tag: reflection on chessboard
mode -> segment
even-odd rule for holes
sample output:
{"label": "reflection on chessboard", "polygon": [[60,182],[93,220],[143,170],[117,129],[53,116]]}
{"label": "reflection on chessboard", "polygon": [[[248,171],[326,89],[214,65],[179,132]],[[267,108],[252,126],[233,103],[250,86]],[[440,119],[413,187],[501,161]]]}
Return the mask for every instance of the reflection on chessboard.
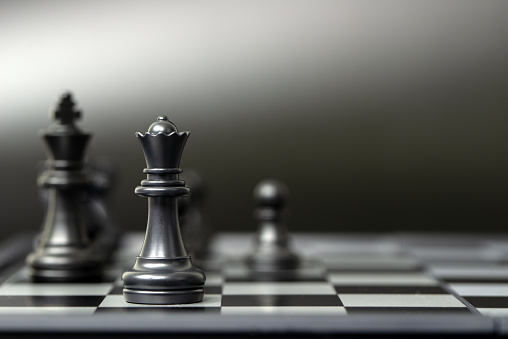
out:
{"label": "reflection on chessboard", "polygon": [[180,305],[148,305],[125,303],[122,293],[121,273],[132,264],[141,245],[142,234],[131,234],[123,239],[114,263],[108,270],[107,278],[103,282],[70,284],[54,283],[31,283],[25,267],[7,279],[0,287],[0,313],[63,313],[96,314],[112,312],[202,312],[226,315],[251,314],[312,315],[401,314],[480,314],[488,316],[502,316],[508,314],[508,268],[505,260],[508,241],[490,239],[478,240],[473,238],[452,242],[450,246],[442,246],[431,239],[396,236],[294,236],[294,246],[305,258],[298,270],[265,273],[253,272],[243,260],[252,248],[252,237],[244,235],[220,235],[215,238],[210,256],[203,263],[207,278],[204,301],[200,303]]}

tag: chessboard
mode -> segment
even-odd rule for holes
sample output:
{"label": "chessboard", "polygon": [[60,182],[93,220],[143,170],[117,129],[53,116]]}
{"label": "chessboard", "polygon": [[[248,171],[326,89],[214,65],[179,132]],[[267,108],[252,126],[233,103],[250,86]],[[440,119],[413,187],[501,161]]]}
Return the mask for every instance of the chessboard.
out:
{"label": "chessboard", "polygon": [[[133,264],[143,242],[143,233],[125,234],[102,281],[91,283],[35,283],[30,280],[19,245],[11,240],[0,249],[1,276],[0,293],[0,332],[4,334],[87,334],[128,337],[135,334],[224,335],[318,336],[325,335],[357,336],[380,335],[440,335],[499,336],[508,334],[508,236],[493,235],[357,234],[293,234],[290,244],[303,260],[297,269],[275,272],[253,272],[245,263],[245,258],[253,249],[253,236],[248,234],[217,234],[212,238],[207,256],[195,263],[206,272],[205,296],[202,302],[182,305],[151,305],[126,303],[122,294],[121,274]],[[19,253],[17,262],[13,258],[15,250]]]}

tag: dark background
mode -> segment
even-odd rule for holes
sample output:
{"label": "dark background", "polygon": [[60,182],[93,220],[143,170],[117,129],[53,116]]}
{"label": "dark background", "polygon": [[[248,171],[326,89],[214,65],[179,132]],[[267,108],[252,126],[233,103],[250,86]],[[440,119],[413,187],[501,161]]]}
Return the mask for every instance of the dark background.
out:
{"label": "dark background", "polygon": [[71,90],[84,114],[79,126],[93,133],[88,157],[109,159],[117,168],[117,188],[111,197],[112,213],[121,228],[143,231],[146,224],[146,200],[132,193],[143,177],[144,159],[134,132],[145,131],[158,115],[165,114],[181,129],[192,132],[182,159],[181,168],[199,170],[209,186],[208,213],[215,230],[253,231],[251,190],[259,180],[269,177],[285,181],[292,191],[290,229],[300,231],[364,232],[373,231],[503,231],[508,219],[508,2],[488,0],[364,1],[360,0],[306,1],[1,1],[0,6],[0,67],[1,237],[22,229],[38,230],[43,218],[35,184],[37,162],[45,158],[44,148],[36,132],[49,126],[48,111],[63,90]]}

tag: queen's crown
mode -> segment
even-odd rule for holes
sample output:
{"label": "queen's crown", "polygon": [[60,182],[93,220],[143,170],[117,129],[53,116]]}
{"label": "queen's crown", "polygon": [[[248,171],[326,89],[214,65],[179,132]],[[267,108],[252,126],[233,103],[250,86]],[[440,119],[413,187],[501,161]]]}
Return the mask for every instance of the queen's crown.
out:
{"label": "queen's crown", "polygon": [[153,123],[145,133],[135,132],[142,146],[148,170],[149,169],[170,169],[178,168],[183,151],[185,145],[190,133],[186,131],[184,132],[178,132],[177,128],[174,124],[170,122],[166,116],[158,116],[158,121]]}

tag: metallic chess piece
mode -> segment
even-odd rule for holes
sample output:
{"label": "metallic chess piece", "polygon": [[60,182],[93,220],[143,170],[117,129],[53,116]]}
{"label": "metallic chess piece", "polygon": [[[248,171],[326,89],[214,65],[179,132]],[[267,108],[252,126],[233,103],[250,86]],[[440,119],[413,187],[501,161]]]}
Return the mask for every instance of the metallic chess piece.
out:
{"label": "metallic chess piece", "polygon": [[192,194],[189,196],[183,196],[179,198],[178,204],[182,237],[187,251],[192,257],[194,263],[199,265],[207,254],[208,243],[212,232],[211,227],[204,212],[206,202],[207,188],[205,183],[201,176],[195,171],[186,169],[185,173],[182,174],[180,178],[185,179],[185,181],[192,189]]}
{"label": "metallic chess piece", "polygon": [[105,261],[110,261],[114,252],[118,245],[121,233],[110,214],[108,206],[108,196],[114,185],[114,180],[115,172],[111,163],[104,159],[95,159],[95,161],[89,162],[86,169],[91,182],[86,193],[85,202],[87,220],[86,220],[88,236],[96,248],[105,259]]}
{"label": "metallic chess piece", "polygon": [[135,133],[142,146],[147,166],[144,170],[148,177],[135,190],[136,194],[148,198],[148,218],[145,238],[143,246],[134,266],[123,274],[122,278],[124,285],[123,294],[127,302],[147,304],[167,304],[194,303],[202,300],[204,293],[205,274],[194,266],[184,247],[180,231],[178,208],[178,197],[190,194],[190,188],[186,186],[184,181],[179,179],[179,175],[182,171],[179,167],[180,159],[190,132],[179,132],[174,124],[168,121],[167,117],[163,116],[149,127],[147,133]]}
{"label": "metallic chess piece", "polygon": [[288,248],[288,234],[284,218],[285,207],[289,196],[289,191],[283,183],[275,180],[266,180],[259,183],[254,190],[254,199],[257,207],[254,214],[259,223],[258,232],[256,238],[256,248],[253,254],[247,258],[247,263],[252,269],[262,271],[270,271],[289,270],[298,267],[299,263],[299,258]]}
{"label": "metallic chess piece", "polygon": [[62,97],[57,108],[54,112],[54,122],[46,131],[42,131],[41,135],[47,147],[48,158],[45,169],[38,178],[38,184],[47,191],[48,205],[41,234],[34,251],[26,257],[32,279],[36,281],[59,281],[63,282],[96,280],[101,277],[103,263],[100,256],[96,253],[87,235],[83,205],[85,193],[91,183],[84,168],[84,160],[85,150],[91,135],[83,132],[74,123],[75,119],[79,118],[80,113],[74,109],[74,103],[70,93],[65,93]]}

